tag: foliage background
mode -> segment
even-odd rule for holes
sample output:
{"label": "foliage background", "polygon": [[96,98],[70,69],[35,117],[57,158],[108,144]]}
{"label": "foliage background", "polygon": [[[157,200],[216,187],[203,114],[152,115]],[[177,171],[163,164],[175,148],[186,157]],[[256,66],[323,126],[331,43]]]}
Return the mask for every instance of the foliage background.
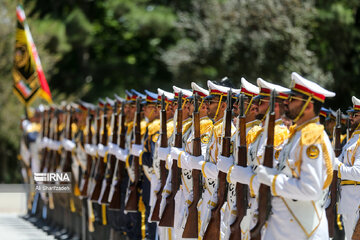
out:
{"label": "foliage background", "polygon": [[[122,95],[126,87],[141,90],[148,89],[154,91],[160,86],[166,90],[171,90],[172,85],[189,88],[190,82],[195,81],[205,86],[207,79],[216,80],[226,76],[231,78],[235,86],[239,86],[241,76],[254,83],[257,77],[287,86],[290,82],[290,72],[295,71],[337,93],[337,96],[325,105],[334,109],[341,108],[344,112],[351,103],[351,95],[360,95],[360,85],[358,81],[360,73],[360,2],[356,0],[266,0],[262,1],[250,0],[106,0],[102,1],[84,0],[25,0],[23,3],[33,37],[36,45],[55,101],[82,99],[95,103],[99,97],[111,96],[115,93]],[[12,92],[11,70],[14,50],[16,17],[15,13],[16,1],[8,0],[0,0],[0,7],[0,129],[0,182],[19,182],[21,178],[16,158],[19,146],[20,130],[19,124],[23,108]]]}

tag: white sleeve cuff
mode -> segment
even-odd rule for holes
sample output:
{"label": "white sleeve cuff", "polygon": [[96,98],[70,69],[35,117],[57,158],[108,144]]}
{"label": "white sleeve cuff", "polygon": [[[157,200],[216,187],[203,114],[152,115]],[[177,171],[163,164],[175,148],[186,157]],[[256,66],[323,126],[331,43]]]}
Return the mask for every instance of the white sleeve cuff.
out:
{"label": "white sleeve cuff", "polygon": [[169,153],[170,153],[170,149],[169,147],[165,148],[159,147],[158,150],[158,156],[160,160],[166,160]]}
{"label": "white sleeve cuff", "polygon": [[106,152],[108,151],[108,147],[103,145],[104,144],[98,144],[98,148],[97,150],[100,157],[105,157]]}
{"label": "white sleeve cuff", "polygon": [[131,148],[131,155],[138,157],[139,157],[141,153],[143,150],[143,145],[139,144],[141,145],[133,144]]}
{"label": "white sleeve cuff", "polygon": [[117,144],[112,143],[108,143],[108,150],[109,154],[110,154],[115,156],[119,147]]}
{"label": "white sleeve cuff", "polygon": [[116,158],[121,161],[125,162],[128,156],[129,152],[127,149],[118,148],[117,152],[116,153]]}

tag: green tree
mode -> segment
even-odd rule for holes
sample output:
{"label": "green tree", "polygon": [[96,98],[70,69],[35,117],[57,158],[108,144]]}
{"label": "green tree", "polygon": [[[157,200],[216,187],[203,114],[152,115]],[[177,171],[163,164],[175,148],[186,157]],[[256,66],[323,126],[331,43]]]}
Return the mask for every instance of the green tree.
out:
{"label": "green tree", "polygon": [[230,0],[226,1],[212,0],[193,0],[192,12],[178,12],[178,29],[181,33],[181,37],[177,44],[163,54],[163,58],[174,75],[177,84],[187,86],[190,81],[203,81],[207,79],[218,79],[224,75],[234,79],[238,86],[242,76],[255,83],[257,77],[261,77],[267,80],[289,86],[291,72],[295,71],[318,82],[331,86],[332,80],[332,75],[318,67],[318,59],[314,52],[308,48],[308,42],[311,36],[308,27],[314,17],[315,12],[311,1],[286,0],[242,1]]}

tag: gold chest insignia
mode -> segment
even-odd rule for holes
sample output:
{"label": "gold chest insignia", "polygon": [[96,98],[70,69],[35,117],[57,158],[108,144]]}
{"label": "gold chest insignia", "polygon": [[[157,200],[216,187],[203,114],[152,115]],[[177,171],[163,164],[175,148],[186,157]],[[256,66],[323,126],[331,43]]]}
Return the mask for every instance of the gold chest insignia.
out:
{"label": "gold chest insignia", "polygon": [[312,145],[308,147],[306,151],[307,156],[311,159],[315,159],[318,158],[320,151],[318,147],[314,145]]}
{"label": "gold chest insignia", "polygon": [[201,142],[204,144],[208,144],[210,140],[210,136],[207,134],[203,134],[201,137]]}

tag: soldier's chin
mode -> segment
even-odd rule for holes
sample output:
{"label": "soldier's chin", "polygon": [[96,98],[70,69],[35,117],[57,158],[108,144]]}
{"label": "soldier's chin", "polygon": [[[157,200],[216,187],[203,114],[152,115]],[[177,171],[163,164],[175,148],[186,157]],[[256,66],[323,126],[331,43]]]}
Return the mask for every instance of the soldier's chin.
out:
{"label": "soldier's chin", "polygon": [[295,116],[293,116],[289,111],[285,111],[285,116],[292,120],[293,120],[297,117]]}
{"label": "soldier's chin", "polygon": [[257,120],[262,120],[264,118],[265,114],[257,114],[256,117]]}

